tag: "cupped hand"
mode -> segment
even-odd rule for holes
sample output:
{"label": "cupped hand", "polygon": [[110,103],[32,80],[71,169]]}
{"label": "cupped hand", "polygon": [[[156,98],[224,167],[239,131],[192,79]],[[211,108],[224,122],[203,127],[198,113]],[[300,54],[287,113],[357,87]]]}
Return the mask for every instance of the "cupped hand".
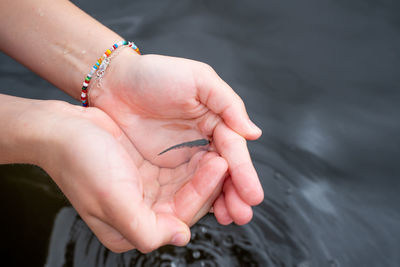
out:
{"label": "cupped hand", "polygon": [[[139,56],[126,48],[113,58],[101,82],[93,80],[89,93],[89,103],[103,110],[118,124],[139,154],[150,164],[162,168],[174,168],[191,161],[193,157],[203,149],[214,151],[227,161],[229,169],[223,188],[223,193],[219,194],[213,206],[214,215],[221,224],[228,224],[233,221],[238,224],[245,224],[253,218],[251,206],[259,204],[263,198],[263,191],[246,146],[246,139],[257,139],[261,134],[261,130],[250,121],[242,100],[215,72],[210,66],[196,61],[178,58],[154,55]],[[172,150],[160,155],[161,151],[174,145],[199,139],[207,139],[211,144],[207,147],[182,148]]]}
{"label": "cupped hand", "polygon": [[[46,118],[48,134],[46,145],[46,154],[41,160],[41,165],[49,174],[61,189],[84,220],[104,245],[115,252],[121,252],[136,248],[143,252],[149,252],[165,244],[186,245],[190,238],[190,231],[188,227],[208,212],[221,189],[227,170],[227,162],[215,152],[209,152],[202,149],[193,149],[189,160],[172,162],[168,157],[153,158],[154,142],[159,142],[150,132],[148,137],[142,136],[137,137],[147,145],[135,147],[118,125],[107,115],[99,109],[92,107],[86,109],[59,102],[47,106]],[[138,124],[136,133],[144,132]]]}

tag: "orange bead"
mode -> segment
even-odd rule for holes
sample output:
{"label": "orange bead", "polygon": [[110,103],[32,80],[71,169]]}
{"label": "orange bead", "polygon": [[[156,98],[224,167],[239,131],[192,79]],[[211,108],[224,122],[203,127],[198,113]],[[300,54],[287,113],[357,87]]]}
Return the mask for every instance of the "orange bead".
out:
{"label": "orange bead", "polygon": [[108,57],[111,53],[111,52],[108,48],[105,53]]}

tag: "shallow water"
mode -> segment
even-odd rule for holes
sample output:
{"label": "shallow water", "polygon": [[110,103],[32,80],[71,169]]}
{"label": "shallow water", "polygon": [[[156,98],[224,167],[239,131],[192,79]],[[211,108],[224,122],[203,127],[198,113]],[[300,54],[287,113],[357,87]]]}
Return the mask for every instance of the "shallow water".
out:
{"label": "shallow water", "polygon": [[[117,1],[111,6],[101,2],[77,1],[78,5],[129,40],[134,40],[145,53],[156,53],[191,58],[209,63],[243,98],[251,116],[264,132],[262,139],[248,144],[265,191],[265,201],[256,208],[253,221],[245,226],[219,226],[210,215],[192,229],[192,240],[186,248],[164,247],[146,256],[134,251],[118,255],[104,249],[42,171],[30,166],[0,166],[2,220],[0,230],[3,241],[0,250],[18,266],[78,266],[374,266],[400,266],[400,178],[400,15],[400,2],[360,0],[348,1],[217,1]],[[2,54],[0,60],[0,92],[32,98],[73,100]]]}

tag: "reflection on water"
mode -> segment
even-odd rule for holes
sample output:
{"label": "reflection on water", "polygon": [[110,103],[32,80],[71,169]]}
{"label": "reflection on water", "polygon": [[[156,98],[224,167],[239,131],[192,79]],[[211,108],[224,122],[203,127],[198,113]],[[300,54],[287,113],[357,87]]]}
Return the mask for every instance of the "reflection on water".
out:
{"label": "reflection on water", "polygon": [[[81,7],[114,29],[127,39],[135,41],[145,52],[181,56],[208,62],[243,98],[251,115],[264,131],[262,139],[248,144],[265,191],[265,200],[255,211],[253,221],[245,226],[219,226],[210,215],[192,229],[192,240],[187,247],[179,248],[167,246],[147,255],[132,251],[121,254],[111,253],[102,246],[70,207],[60,209],[67,204],[48,187],[51,183],[48,178],[37,174],[34,168],[0,166],[2,209],[3,251],[23,266],[68,266],[292,266],[302,267],[347,266],[400,266],[400,223],[400,163],[400,49],[400,2],[392,1],[305,1],[262,1],[250,0],[245,3],[232,1],[187,1],[181,0],[157,1],[141,0],[129,1],[119,0],[110,6],[103,0],[94,6],[90,1],[77,1]],[[30,72],[0,54],[0,75],[1,93],[47,99],[61,99],[76,103]],[[46,246],[52,228],[51,243]]]}
{"label": "reflection on water", "polygon": [[261,263],[279,262],[282,260],[273,255],[267,255],[271,252],[263,240],[258,234],[263,231],[249,227],[238,228],[234,226],[222,227],[209,215],[192,228],[192,235],[190,243],[185,247],[166,246],[148,254],[142,254],[134,250],[123,254],[116,254],[109,251],[102,246],[72,208],[65,208],[58,214],[53,233],[47,266],[257,266]]}

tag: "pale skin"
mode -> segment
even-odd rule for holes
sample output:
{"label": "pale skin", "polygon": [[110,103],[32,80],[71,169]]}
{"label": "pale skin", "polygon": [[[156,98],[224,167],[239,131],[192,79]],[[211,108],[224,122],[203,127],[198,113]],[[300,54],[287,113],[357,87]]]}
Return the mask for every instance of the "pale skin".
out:
{"label": "pale skin", "polygon": [[[121,252],[136,248],[143,252],[149,252],[165,244],[184,245],[190,240],[190,227],[212,208],[218,221],[222,224],[236,223],[241,225],[250,221],[252,216],[251,206],[259,204],[263,198],[263,191],[250,157],[246,144],[246,139],[257,139],[262,133],[249,119],[242,100],[208,65],[192,60],[155,55],[140,56],[127,48],[122,48],[113,59],[100,86],[92,85],[89,92],[90,108],[83,108],[56,101],[36,101],[0,95],[1,106],[0,145],[0,163],[25,162],[35,164],[44,168],[65,194],[77,211],[104,245],[115,252]],[[123,38],[99,23],[68,1],[42,0],[1,0],[0,5],[0,35],[4,41],[0,42],[0,49],[74,97],[79,98],[82,81],[92,65],[107,48]],[[207,152],[201,147],[173,150],[159,156],[157,155],[167,147],[184,142],[204,138],[212,141]]]}

